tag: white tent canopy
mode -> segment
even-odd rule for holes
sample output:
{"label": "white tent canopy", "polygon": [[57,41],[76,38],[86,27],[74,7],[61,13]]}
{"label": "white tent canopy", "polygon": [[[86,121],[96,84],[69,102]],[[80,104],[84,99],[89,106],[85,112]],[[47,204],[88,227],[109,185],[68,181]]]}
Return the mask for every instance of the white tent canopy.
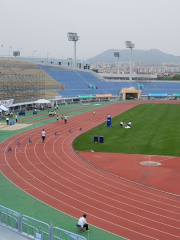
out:
{"label": "white tent canopy", "polygon": [[3,111],[9,111],[9,109],[2,105],[0,105],[0,110]]}
{"label": "white tent canopy", "polygon": [[45,99],[40,99],[36,101],[33,103],[41,104],[45,103],[49,103],[51,102]]}

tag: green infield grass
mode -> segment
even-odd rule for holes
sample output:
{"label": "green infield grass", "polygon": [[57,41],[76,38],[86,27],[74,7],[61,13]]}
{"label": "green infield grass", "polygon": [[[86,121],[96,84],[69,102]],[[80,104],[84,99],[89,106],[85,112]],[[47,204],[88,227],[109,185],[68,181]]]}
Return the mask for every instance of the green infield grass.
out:
{"label": "green infield grass", "polygon": [[[74,149],[78,151],[88,151],[92,150],[96,152],[111,152],[118,153],[141,154],[155,155],[174,156],[180,156],[180,150],[179,146],[180,140],[180,106],[175,104],[142,104],[144,105],[139,105],[113,118],[111,127],[106,127],[106,123],[101,124],[95,128],[90,130],[76,138],[73,144]],[[120,128],[120,122],[122,119],[124,123],[132,122],[132,126],[131,129]],[[94,136],[104,136],[104,143],[94,144]]]}

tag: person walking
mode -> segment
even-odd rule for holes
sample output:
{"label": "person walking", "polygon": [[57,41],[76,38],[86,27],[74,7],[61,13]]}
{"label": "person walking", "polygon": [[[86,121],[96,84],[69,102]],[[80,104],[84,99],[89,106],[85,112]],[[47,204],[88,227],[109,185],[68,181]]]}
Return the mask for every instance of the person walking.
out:
{"label": "person walking", "polygon": [[44,129],[43,129],[41,133],[42,141],[43,143],[45,140],[46,133]]}
{"label": "person walking", "polygon": [[65,125],[67,122],[67,118],[68,120],[67,115],[65,115],[64,118]]}
{"label": "person walking", "polygon": [[80,218],[79,218],[77,226],[81,227],[81,231],[83,231],[83,228],[86,228],[85,232],[89,232],[89,228],[88,224],[86,220],[87,215],[86,214],[82,214],[84,215]]}
{"label": "person walking", "polygon": [[9,117],[7,115],[6,120],[7,125],[9,125]]}
{"label": "person walking", "polygon": [[57,123],[59,120],[59,116],[57,114],[56,117]]}
{"label": "person walking", "polygon": [[94,109],[93,115],[95,116],[96,113]]}
{"label": "person walking", "polygon": [[15,118],[16,124],[18,120],[17,119],[18,117],[16,112]]}

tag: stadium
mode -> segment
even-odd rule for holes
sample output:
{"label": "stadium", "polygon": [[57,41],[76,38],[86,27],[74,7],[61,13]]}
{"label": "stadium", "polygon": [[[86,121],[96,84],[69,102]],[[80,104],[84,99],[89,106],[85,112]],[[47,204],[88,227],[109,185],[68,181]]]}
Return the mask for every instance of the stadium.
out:
{"label": "stadium", "polygon": [[[5,227],[12,232],[13,239],[50,239],[104,240],[129,239],[133,240],[158,239],[179,239],[180,233],[179,215],[180,203],[179,199],[180,193],[178,185],[179,178],[178,121],[178,114],[180,91],[180,82],[166,82],[154,80],[118,80],[106,79],[89,69],[75,69],[57,64],[33,63],[17,61],[0,60],[0,98],[1,104],[0,137],[0,168],[1,188],[0,215],[1,233]],[[91,227],[89,233],[79,231],[76,226],[78,219],[83,213],[87,214],[87,221]],[[106,148],[114,142],[118,142],[121,137],[126,144],[117,153],[114,149],[111,153]],[[140,150],[132,144],[140,142],[140,137],[146,129],[142,127],[145,121],[146,127],[151,119],[150,133],[146,133],[140,145]],[[119,123],[122,118],[127,122],[132,119],[132,130],[120,129]],[[12,116],[8,115],[10,124],[7,125],[5,111],[1,107],[3,105],[11,110]],[[41,142],[41,132],[44,128],[46,132],[45,144]],[[107,114],[111,114],[112,126],[107,128]],[[69,117],[66,125],[62,119],[56,119],[56,115]],[[94,137],[105,136],[103,141],[95,144]],[[149,107],[154,108],[154,106],[161,106],[148,116]],[[163,152],[164,148],[171,149],[173,145],[177,148],[171,152]],[[144,141],[150,150],[141,151]],[[149,138],[155,150],[152,150],[146,142]],[[166,145],[162,139],[167,139],[167,131],[169,136],[169,141]],[[56,110],[54,116],[50,116],[48,112]],[[177,117],[164,120],[168,115]],[[18,120],[15,124],[15,114],[19,115]],[[111,140],[110,133],[114,127],[114,132]],[[89,144],[89,148],[85,149],[80,148]],[[38,103],[39,99],[48,101]],[[162,144],[159,148],[158,145],[162,140]],[[154,133],[152,126],[156,126]],[[163,126],[162,131],[157,131]],[[162,113],[158,118],[158,112]],[[171,125],[176,126],[170,129]],[[145,115],[141,115],[144,111]]]}

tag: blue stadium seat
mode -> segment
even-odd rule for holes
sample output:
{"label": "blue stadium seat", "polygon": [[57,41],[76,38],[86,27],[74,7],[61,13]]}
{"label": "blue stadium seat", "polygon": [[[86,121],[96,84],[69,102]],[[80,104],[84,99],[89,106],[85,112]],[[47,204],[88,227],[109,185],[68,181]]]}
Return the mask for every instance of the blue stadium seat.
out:
{"label": "blue stadium seat", "polygon": [[[136,87],[134,88],[138,89],[140,84],[144,86],[141,90],[142,95],[146,95],[155,93],[158,94],[166,94],[170,95],[178,93],[180,94],[180,82],[162,82],[158,81],[148,82],[147,81],[133,82],[126,81],[118,82],[105,81],[100,79],[90,72],[77,70],[75,71],[51,66],[39,65],[42,69],[58,82],[65,87],[65,90],[56,90],[59,94],[66,98],[71,97],[78,97],[78,95],[91,95],[95,96],[97,94],[107,94],[118,95],[122,88]],[[92,88],[88,87],[90,86],[95,86]]]}

